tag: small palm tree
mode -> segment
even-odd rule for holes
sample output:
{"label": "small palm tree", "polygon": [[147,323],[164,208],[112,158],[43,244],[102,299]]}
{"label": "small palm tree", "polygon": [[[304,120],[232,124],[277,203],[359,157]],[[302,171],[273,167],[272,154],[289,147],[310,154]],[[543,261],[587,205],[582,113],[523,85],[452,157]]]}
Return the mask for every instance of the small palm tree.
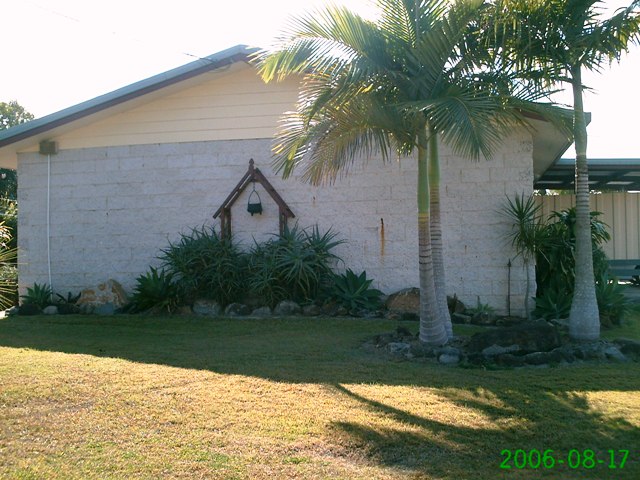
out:
{"label": "small palm tree", "polygon": [[393,154],[405,157],[417,151],[418,174],[417,189],[421,302],[420,311],[420,340],[432,344],[444,344],[448,338],[448,313],[444,291],[444,272],[439,217],[439,185],[438,142],[440,138],[452,147],[456,153],[470,158],[487,157],[513,126],[526,124],[521,107],[540,108],[529,103],[537,93],[520,90],[516,96],[510,95],[509,82],[480,67],[479,62],[486,57],[474,37],[474,28],[484,6],[482,0],[460,0],[454,4],[441,0],[422,1],[378,0],[379,19],[371,22],[344,8],[333,7],[293,20],[273,52],[263,51],[258,57],[262,75],[266,81],[282,79],[290,75],[302,75],[303,79],[297,110],[285,116],[274,147],[276,169],[287,178],[297,166],[303,169],[302,178],[312,183],[330,182],[347,171],[354,161],[380,151],[385,162]]}
{"label": "small palm tree", "polygon": [[590,229],[590,219],[586,124],[583,103],[583,85],[582,74],[585,69],[600,72],[607,63],[619,59],[630,43],[640,38],[640,0],[636,0],[610,17],[604,19],[601,13],[602,2],[598,0],[497,0],[488,17],[505,55],[510,61],[509,65],[529,78],[553,84],[564,83],[570,85],[573,93],[573,135],[576,153],[576,269],[574,295],[570,315],[570,336],[578,340],[593,340],[599,337],[600,325],[594,278]]}
{"label": "small palm tree", "polygon": [[526,286],[524,304],[527,319],[531,320],[531,310],[529,301],[531,297],[531,269],[537,257],[543,249],[547,235],[539,214],[542,207],[536,203],[533,195],[527,195],[522,194],[513,198],[507,198],[507,203],[503,210],[504,215],[512,222],[512,232],[510,236],[511,242],[516,251],[517,255],[521,257],[526,271]]}

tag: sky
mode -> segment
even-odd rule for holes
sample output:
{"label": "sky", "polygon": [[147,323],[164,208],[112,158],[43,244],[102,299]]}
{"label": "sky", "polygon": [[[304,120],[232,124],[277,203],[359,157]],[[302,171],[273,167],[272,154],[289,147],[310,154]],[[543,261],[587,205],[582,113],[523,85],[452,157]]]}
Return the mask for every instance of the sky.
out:
{"label": "sky", "polygon": [[[16,100],[37,117],[43,116],[238,44],[267,47],[283,28],[290,17],[320,7],[327,0],[183,0],[177,1],[141,0],[0,0],[0,16],[3,20],[0,85],[0,101]],[[595,91],[585,97],[585,109],[593,114],[589,129],[589,158],[640,158],[640,130],[637,119],[640,103],[638,88],[640,76],[640,48],[633,48],[620,65],[614,65],[600,74],[585,74],[584,82]],[[333,0],[367,16],[371,16],[371,6],[368,0]],[[607,7],[614,8],[625,3],[617,0],[606,0]],[[570,101],[570,95],[564,95],[558,101]],[[564,156],[574,155],[571,148]]]}

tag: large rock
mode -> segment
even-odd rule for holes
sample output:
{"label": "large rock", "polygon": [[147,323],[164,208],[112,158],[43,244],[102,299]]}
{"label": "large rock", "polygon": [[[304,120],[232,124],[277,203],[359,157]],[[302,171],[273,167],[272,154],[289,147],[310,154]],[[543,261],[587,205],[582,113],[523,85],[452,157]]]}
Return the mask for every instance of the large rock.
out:
{"label": "large rock", "polygon": [[453,354],[443,353],[438,358],[439,363],[446,365],[455,365],[459,363],[460,361],[460,356],[458,355]]}
{"label": "large rock", "polygon": [[114,304],[109,302],[106,303],[101,305],[96,306],[93,311],[94,314],[99,315],[109,316],[115,314],[116,308]]}
{"label": "large rock", "polygon": [[207,299],[199,299],[194,302],[192,309],[194,314],[205,316],[218,316],[222,313],[222,309],[219,303],[213,300]]}
{"label": "large rock", "polygon": [[115,280],[111,279],[106,282],[100,284],[93,288],[89,288],[82,291],[79,299],[75,304],[84,312],[94,311],[98,307],[108,304],[112,304],[116,309],[125,306],[128,302],[128,298],[121,284]]}
{"label": "large rock", "polygon": [[272,311],[270,307],[266,306],[262,306],[253,310],[251,313],[251,316],[256,317],[268,317],[272,315]]}
{"label": "large rock", "polygon": [[630,339],[623,338],[615,339],[615,343],[619,346],[621,353],[637,361],[640,360],[640,342]]}
{"label": "large rock", "polygon": [[224,312],[226,316],[236,317],[239,316],[244,316],[249,315],[252,311],[250,307],[244,304],[240,303],[230,303],[226,308]]}
{"label": "large rock", "polygon": [[303,309],[303,315],[313,317],[318,316],[322,314],[322,309],[320,306],[313,304],[309,304],[311,305],[306,305]]}
{"label": "large rock", "polygon": [[54,305],[49,305],[43,309],[43,314],[46,315],[57,315],[58,313],[58,307]]}
{"label": "large rock", "polygon": [[387,299],[386,306],[389,311],[397,313],[401,315],[408,314],[419,316],[420,308],[420,290],[417,288],[407,288],[390,295]]}
{"label": "large rock", "polygon": [[302,313],[302,308],[296,302],[288,300],[282,300],[275,308],[273,314],[277,316],[281,316],[298,315]]}
{"label": "large rock", "polygon": [[[469,353],[479,353],[492,346],[507,347],[512,352],[527,353],[553,350],[561,345],[561,341],[559,333],[555,327],[544,321],[538,321],[521,324],[513,327],[492,330],[475,334],[471,339],[468,346]],[[517,349],[512,346],[516,345]]]}
{"label": "large rock", "polygon": [[411,345],[403,342],[392,342],[387,345],[387,349],[390,354],[398,356],[403,356],[410,352]]}

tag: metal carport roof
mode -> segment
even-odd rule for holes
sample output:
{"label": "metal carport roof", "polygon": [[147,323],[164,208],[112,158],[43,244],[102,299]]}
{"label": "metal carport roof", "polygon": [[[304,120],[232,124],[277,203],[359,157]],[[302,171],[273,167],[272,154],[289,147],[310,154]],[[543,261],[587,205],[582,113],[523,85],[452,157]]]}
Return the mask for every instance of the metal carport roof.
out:
{"label": "metal carport roof", "polygon": [[[605,191],[640,191],[640,158],[600,158],[596,159],[588,159],[589,171],[589,182],[591,190]],[[561,158],[550,167],[534,182],[534,189],[570,190],[574,190],[575,163],[574,159]]]}

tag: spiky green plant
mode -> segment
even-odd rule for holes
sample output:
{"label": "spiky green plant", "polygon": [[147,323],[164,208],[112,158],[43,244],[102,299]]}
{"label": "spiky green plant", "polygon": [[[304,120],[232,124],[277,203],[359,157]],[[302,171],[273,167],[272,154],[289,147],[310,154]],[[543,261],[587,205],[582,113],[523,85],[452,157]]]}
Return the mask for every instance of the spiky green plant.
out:
{"label": "spiky green plant", "polygon": [[28,287],[25,295],[20,296],[22,303],[36,306],[41,310],[52,304],[52,296],[53,294],[51,288],[48,284],[42,284],[34,283],[32,287]]}
{"label": "spiky green plant", "polygon": [[163,269],[159,271],[151,266],[149,271],[137,277],[132,297],[131,298],[132,312],[148,312],[146,311],[173,313],[181,303],[180,288],[173,278],[173,273],[168,273]]}
{"label": "spiky green plant", "polygon": [[380,308],[382,292],[379,290],[371,287],[373,280],[367,278],[366,270],[358,274],[354,273],[351,269],[347,269],[345,273],[334,277],[332,286],[329,295],[331,299],[336,301],[336,303],[350,310],[375,310]]}

